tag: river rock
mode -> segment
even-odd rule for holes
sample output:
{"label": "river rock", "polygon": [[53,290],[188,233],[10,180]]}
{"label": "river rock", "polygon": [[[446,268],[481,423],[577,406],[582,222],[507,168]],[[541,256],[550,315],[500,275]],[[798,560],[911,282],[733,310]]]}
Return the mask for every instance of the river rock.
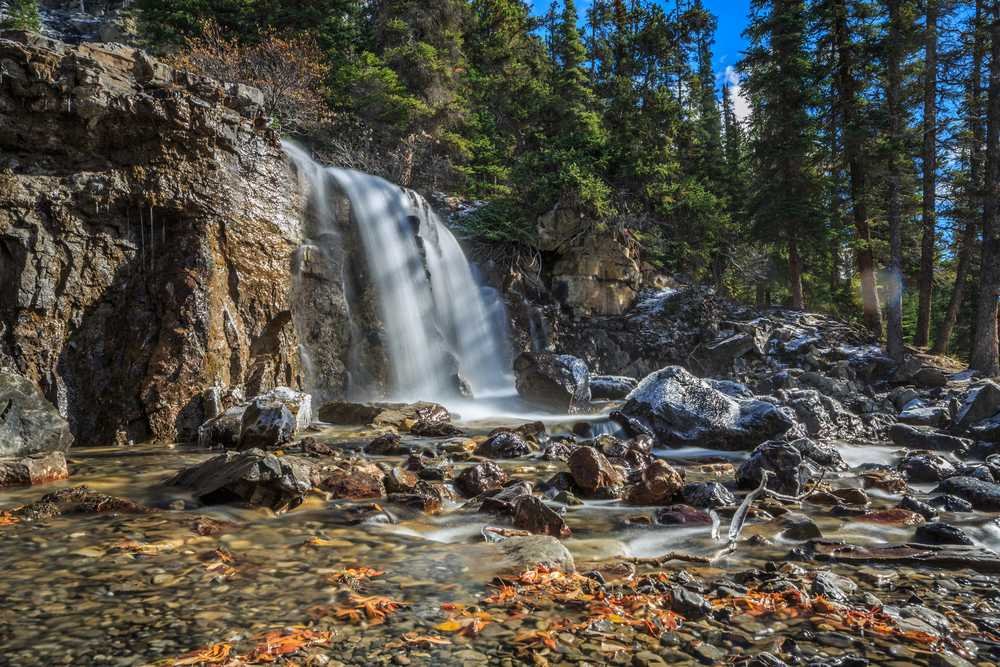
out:
{"label": "river rock", "polygon": [[945,512],[972,512],[974,508],[971,502],[952,494],[944,494],[929,498],[926,503],[934,508],[938,509]]}
{"label": "river rock", "polygon": [[149,508],[128,498],[118,497],[96,492],[85,486],[79,486],[59,490],[45,495],[38,501],[12,509],[9,513],[23,520],[35,521],[49,519],[59,516],[72,515],[105,514],[144,514],[151,511]]}
{"label": "river rock", "polygon": [[914,533],[913,541],[919,544],[940,545],[973,545],[974,543],[964,531],[951,525],[939,522],[931,522],[918,527]]}
{"label": "river rock", "polygon": [[955,465],[945,457],[928,451],[910,451],[905,455],[898,465],[899,469],[906,477],[909,482],[922,483],[939,482],[954,475],[956,471]]}
{"label": "river rock", "polygon": [[862,419],[846,410],[836,399],[822,394],[816,389],[782,391],[780,395],[805,427],[808,435],[815,437],[833,438],[850,441],[862,440],[871,437],[871,433]]}
{"label": "river rock", "polygon": [[930,521],[937,517],[938,513],[936,509],[929,504],[916,499],[909,495],[905,495],[898,505],[900,508],[915,512],[923,516],[925,520]]}
{"label": "river rock", "polygon": [[804,541],[822,537],[822,532],[813,520],[802,514],[794,513],[790,513],[781,517],[781,523],[784,527],[781,536],[786,539],[794,541]]}
{"label": "river rock", "polygon": [[640,480],[635,484],[629,487],[627,491],[627,501],[634,505],[660,505],[669,502],[681,489],[683,485],[683,479],[679,473],[663,460],[655,460],[641,472]]}
{"label": "river rock", "polygon": [[682,496],[685,503],[692,506],[708,509],[716,509],[722,507],[734,505],[736,502],[735,495],[719,482],[708,481],[686,484],[682,489]]}
{"label": "river rock", "polygon": [[455,478],[454,483],[455,488],[463,497],[470,498],[476,497],[485,492],[501,488],[508,480],[507,474],[496,464],[490,461],[486,461],[466,468]]}
{"label": "river rock", "polygon": [[969,435],[977,440],[992,443],[1000,443],[1000,413],[990,418],[975,423],[968,429]]}
{"label": "river rock", "polygon": [[270,397],[260,397],[250,402],[242,416],[239,449],[244,450],[254,449],[273,450],[291,442],[296,430],[296,418],[284,402]]}
{"label": "river rock", "polygon": [[535,534],[550,535],[554,537],[567,537],[571,535],[571,531],[561,516],[549,507],[540,499],[531,495],[527,495],[520,498],[515,505],[513,522],[516,528],[529,531]]}
{"label": "river rock", "polygon": [[711,525],[713,521],[710,515],[706,512],[689,505],[679,504],[674,504],[658,509],[655,514],[655,518],[658,523],[665,525]]}
{"label": "river rock", "polygon": [[69,473],[65,456],[60,450],[48,453],[40,453],[18,458],[6,458],[0,459],[0,488],[16,486],[32,486],[69,478]]}
{"label": "river rock", "polygon": [[187,488],[205,505],[243,502],[256,506],[267,507],[277,512],[292,509],[300,504],[311,487],[309,466],[295,457],[279,457],[261,450],[252,449],[240,452],[231,451],[180,471],[167,485]]}
{"label": "river rock", "polygon": [[590,375],[589,382],[592,400],[624,400],[633,389],[638,385],[638,381],[633,378],[624,376]]}
{"label": "river rock", "polygon": [[426,429],[433,425],[451,421],[451,415],[445,407],[439,404],[430,402],[402,403],[360,403],[345,401],[330,401],[322,405],[317,412],[318,419],[323,422],[340,425],[387,427],[408,431],[416,425],[421,424],[419,428]]}
{"label": "river rock", "polygon": [[74,441],[68,422],[61,417],[55,406],[49,403],[34,384],[11,368],[1,367],[0,372],[0,457],[21,457],[43,453],[68,451]]}
{"label": "river rock", "polygon": [[584,492],[590,495],[603,494],[615,494],[625,481],[622,475],[601,452],[592,447],[582,446],[575,450],[568,460],[569,471],[576,486]]}
{"label": "river rock", "polygon": [[982,384],[971,389],[964,398],[955,419],[955,427],[960,430],[965,430],[984,420],[1000,415],[1000,385],[988,380]]}
{"label": "river rock", "polygon": [[753,447],[762,441],[786,432],[794,425],[793,419],[773,404],[757,400],[741,400],[730,397],[677,365],[659,370],[643,379],[620,411],[612,414],[632,435],[652,434],[662,446],[694,446],[727,449],[741,449]]}
{"label": "river rock", "polygon": [[565,412],[586,407],[590,401],[589,370],[583,361],[573,356],[548,353],[523,353],[514,361],[514,369],[516,373],[516,387],[519,394],[527,400]]}
{"label": "river rock", "polygon": [[913,426],[905,424],[895,424],[890,429],[889,435],[895,445],[905,448],[955,452],[965,452],[972,445],[972,441],[967,439],[948,435],[926,427]]}
{"label": "river rock", "polygon": [[330,494],[331,499],[360,500],[381,498],[386,496],[386,489],[384,485],[382,476],[368,472],[351,469],[334,472],[334,474],[327,476],[320,482],[319,487]]}
{"label": "river rock", "polygon": [[908,404],[897,416],[898,422],[914,426],[923,426],[939,428],[943,427],[949,423],[951,416],[947,406],[938,405],[928,406],[924,405],[922,401],[916,400]]}
{"label": "river rock", "polygon": [[974,509],[990,512],[1000,512],[1000,485],[969,477],[952,477],[944,481],[933,492],[954,495],[969,502]]}
{"label": "river rock", "polygon": [[404,456],[410,453],[411,448],[401,444],[401,439],[398,433],[390,432],[377,437],[365,446],[365,452],[370,455],[379,456]]}
{"label": "river rock", "polygon": [[565,572],[575,572],[575,564],[572,555],[560,541],[554,537],[547,536],[511,537],[503,540],[494,547],[498,553],[499,570],[518,575],[527,570],[543,566],[550,569]]}
{"label": "river rock", "polygon": [[523,497],[532,495],[532,486],[530,482],[520,480],[512,483],[484,498],[480,507],[481,512],[500,515],[513,515],[518,501]]}
{"label": "river rock", "polygon": [[759,487],[765,471],[771,473],[767,487],[788,495],[798,495],[809,476],[809,472],[805,469],[803,458],[800,450],[787,442],[772,441],[761,444],[753,451],[748,459],[743,462],[737,470],[736,481],[740,488],[749,489]]}
{"label": "river rock", "polygon": [[211,418],[198,428],[198,446],[207,449],[238,449],[242,430],[242,420],[247,406],[244,404],[231,407],[215,417]]}
{"label": "river rock", "polygon": [[731,373],[735,360],[755,350],[756,346],[754,337],[746,333],[736,333],[728,336],[723,336],[700,347],[692,357],[693,369],[705,375],[718,375]]}
{"label": "river rock", "polygon": [[495,433],[489,437],[478,446],[475,453],[480,456],[497,459],[511,459],[529,455],[532,451],[531,447],[518,432],[504,430]]}

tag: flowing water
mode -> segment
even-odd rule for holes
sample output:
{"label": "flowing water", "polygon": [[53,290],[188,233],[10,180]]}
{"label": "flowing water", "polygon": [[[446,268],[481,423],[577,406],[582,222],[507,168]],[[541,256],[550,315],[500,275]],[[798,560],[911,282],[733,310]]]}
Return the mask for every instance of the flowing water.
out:
{"label": "flowing water", "polygon": [[320,230],[330,231],[315,242],[338,242],[336,208],[332,203],[334,197],[346,197],[350,203],[350,222],[360,232],[368,273],[375,288],[391,376],[390,399],[407,401],[428,400],[446,402],[459,396],[459,378],[466,383],[473,396],[480,399],[513,394],[511,355],[502,302],[493,292],[478,285],[470,265],[453,234],[421,196],[378,177],[353,170],[319,166],[303,149],[286,141],[285,149],[309,190],[309,201]]}

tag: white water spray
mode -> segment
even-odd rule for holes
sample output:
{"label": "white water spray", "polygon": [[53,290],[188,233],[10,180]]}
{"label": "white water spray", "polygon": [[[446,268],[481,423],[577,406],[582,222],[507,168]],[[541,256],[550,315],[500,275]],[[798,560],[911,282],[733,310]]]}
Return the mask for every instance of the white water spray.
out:
{"label": "white water spray", "polygon": [[283,145],[308,190],[321,228],[336,229],[331,197],[338,193],[349,198],[352,221],[356,225],[364,247],[368,271],[376,291],[391,376],[391,398],[399,400],[447,400],[457,396],[459,376],[477,398],[512,394],[511,360],[502,302],[476,283],[471,268],[456,239],[421,196],[378,177],[355,171],[318,165],[304,150],[287,142]]}

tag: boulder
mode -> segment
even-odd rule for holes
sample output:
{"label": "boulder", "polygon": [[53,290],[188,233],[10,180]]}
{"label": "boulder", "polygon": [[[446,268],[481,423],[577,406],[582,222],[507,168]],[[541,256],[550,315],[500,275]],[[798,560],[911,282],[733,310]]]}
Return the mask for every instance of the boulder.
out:
{"label": "boulder", "polygon": [[498,552],[501,571],[519,575],[525,571],[542,566],[552,570],[556,570],[564,572],[575,572],[575,566],[574,559],[566,547],[557,538],[550,536],[528,536],[524,537],[511,537],[499,542],[496,548]]}
{"label": "boulder", "polygon": [[207,449],[238,449],[240,442],[243,416],[247,408],[246,404],[231,407],[215,417],[210,419],[201,425],[198,430],[198,446]]}
{"label": "boulder", "polygon": [[575,450],[568,460],[569,471],[573,481],[578,488],[589,495],[598,495],[611,496],[616,495],[625,481],[622,475],[601,452],[592,447],[582,446]]}
{"label": "boulder", "polygon": [[369,472],[351,469],[338,471],[322,480],[319,486],[330,494],[331,499],[360,500],[381,498],[386,496],[386,489],[381,475],[376,475]]}
{"label": "boulder", "polygon": [[725,449],[744,449],[786,432],[794,425],[794,420],[775,405],[764,401],[739,399],[729,396],[677,366],[672,366],[660,370],[646,377],[630,395],[621,410],[611,415],[634,435],[652,434],[661,445],[711,447]]}
{"label": "boulder", "polygon": [[532,492],[531,482],[523,481],[512,482],[503,488],[483,499],[480,509],[481,512],[500,515],[513,515],[518,501],[525,496],[530,496]]}
{"label": "boulder", "polygon": [[658,509],[655,514],[655,518],[658,523],[665,525],[711,525],[713,522],[712,517],[706,512],[689,505],[679,504],[675,504]]}
{"label": "boulder", "polygon": [[638,385],[638,381],[633,378],[624,376],[594,375],[590,375],[589,382],[592,400],[624,400],[633,389]]}
{"label": "boulder", "polygon": [[775,441],[771,441],[762,444],[753,451],[748,459],[743,462],[737,470],[736,477],[737,484],[742,488],[755,488],[759,486],[765,471],[771,473],[767,487],[788,495],[797,495],[802,491],[802,487],[809,477],[809,471],[805,468],[802,453],[795,447],[788,443]]}
{"label": "boulder", "polygon": [[683,485],[683,480],[680,474],[664,461],[656,460],[642,471],[639,481],[627,489],[627,501],[634,505],[661,505],[670,501],[681,489]]}
{"label": "boulder", "polygon": [[991,443],[1000,443],[1000,412],[998,414],[989,419],[987,419],[974,423],[968,430],[969,435],[976,440]]}
{"label": "boulder", "polygon": [[266,507],[277,512],[293,509],[300,504],[311,487],[309,466],[303,461],[292,456],[279,457],[261,450],[252,449],[240,452],[230,451],[181,471],[166,483],[190,490],[195,497],[206,505],[241,502],[256,506]]}
{"label": "boulder", "polygon": [[865,440],[871,438],[871,433],[860,418],[846,410],[836,399],[825,395],[815,389],[782,391],[780,395],[794,412],[800,422],[804,425],[809,436],[831,438],[850,441]]}
{"label": "boulder", "polygon": [[957,452],[959,453],[967,451],[972,444],[971,440],[945,434],[926,427],[913,426],[906,424],[894,424],[889,431],[890,438],[895,445],[911,449],[919,449],[939,451]]}
{"label": "boulder", "polygon": [[268,401],[281,402],[294,417],[294,426],[296,432],[304,430],[311,424],[313,415],[311,395],[305,392],[297,391],[288,387],[280,387],[280,386],[258,395],[254,398]]}
{"label": "boulder", "polygon": [[46,453],[40,453],[18,458],[0,459],[0,488],[16,486],[32,486],[69,478],[69,473],[65,457],[61,451]]}
{"label": "boulder", "polygon": [[515,503],[514,516],[514,526],[519,529],[528,531],[534,534],[550,535],[554,537],[567,537],[571,535],[571,531],[561,516],[549,507],[540,499],[530,494],[522,497]]}
{"label": "boulder", "polygon": [[951,417],[950,412],[946,406],[939,405],[927,406],[921,401],[915,400],[905,405],[897,417],[898,422],[914,426],[942,427],[948,424]]}
{"label": "boulder", "polygon": [[953,495],[970,503],[974,509],[989,512],[1000,512],[1000,485],[984,481],[971,477],[952,477],[943,481],[933,492]]}
{"label": "boulder", "polygon": [[412,448],[402,445],[400,436],[394,432],[390,432],[379,436],[366,445],[364,450],[367,454],[377,456],[402,456],[410,453]]}
{"label": "boulder", "polygon": [[514,369],[516,373],[516,387],[519,394],[527,400],[564,412],[586,407],[591,399],[589,380],[589,370],[583,361],[573,356],[548,353],[526,353],[518,356],[514,363]]}
{"label": "boulder", "polygon": [[719,482],[710,481],[686,484],[682,489],[682,496],[685,504],[699,508],[712,509],[735,505],[736,499],[733,493]]}
{"label": "boulder", "polygon": [[495,463],[488,461],[473,465],[464,469],[454,480],[455,489],[464,497],[471,498],[478,496],[485,492],[501,488],[508,480],[507,474]]}
{"label": "boulder", "polygon": [[927,451],[912,451],[907,453],[898,465],[899,469],[906,477],[908,481],[916,483],[924,483],[939,482],[955,474],[956,469],[953,463],[943,456]]}
{"label": "boulder", "polygon": [[253,400],[247,407],[241,419],[240,439],[238,449],[243,450],[257,449],[274,450],[291,442],[296,431],[296,417],[284,402],[270,397],[260,397]]}
{"label": "boulder", "polygon": [[489,437],[478,446],[475,452],[478,456],[496,459],[512,459],[529,455],[532,451],[531,447],[520,434],[514,431],[503,430],[495,433]]}
{"label": "boulder", "polygon": [[551,267],[551,278],[552,292],[560,304],[579,317],[608,316],[621,316],[636,299],[641,279],[641,273],[635,257],[636,251],[609,232],[590,230],[590,232],[574,240],[569,247],[564,248]]}
{"label": "boulder", "polygon": [[58,516],[73,515],[108,514],[144,514],[150,512],[150,508],[127,498],[113,496],[93,491],[84,485],[59,490],[45,495],[38,501],[10,510],[10,514],[22,520],[34,521],[50,519]]}
{"label": "boulder", "polygon": [[912,541],[918,544],[933,545],[964,545],[971,546],[975,543],[965,532],[958,528],[941,522],[933,522],[919,526],[916,530]]}
{"label": "boulder", "polygon": [[965,430],[984,420],[1000,415],[1000,385],[992,381],[987,381],[982,384],[970,390],[963,400],[955,419],[955,427],[960,430]]}
{"label": "boulder", "polygon": [[737,333],[732,335],[722,337],[705,345],[697,350],[696,354],[692,356],[693,368],[705,375],[724,375],[732,372],[735,360],[756,350],[755,338],[747,333]]}
{"label": "boulder", "polygon": [[338,425],[388,427],[404,430],[409,430],[416,426],[420,430],[428,430],[431,426],[451,421],[451,415],[445,407],[439,404],[430,402],[402,403],[360,403],[345,401],[330,401],[322,405],[316,414],[320,421]]}
{"label": "boulder", "polygon": [[22,457],[37,454],[68,451],[73,442],[69,424],[47,400],[33,383],[12,369],[0,367],[0,457]]}

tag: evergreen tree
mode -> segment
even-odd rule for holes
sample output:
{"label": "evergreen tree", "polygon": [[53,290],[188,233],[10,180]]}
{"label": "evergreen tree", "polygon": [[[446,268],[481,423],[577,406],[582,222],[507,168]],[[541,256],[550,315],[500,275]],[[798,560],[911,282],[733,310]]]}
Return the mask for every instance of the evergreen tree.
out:
{"label": "evergreen tree", "polygon": [[9,0],[5,16],[0,25],[1,29],[20,30],[30,32],[39,32],[41,28],[41,20],[37,0]]}
{"label": "evergreen tree", "polygon": [[937,215],[937,122],[937,95],[938,91],[937,62],[938,39],[937,28],[939,9],[939,0],[925,0],[923,103],[923,146],[921,159],[923,175],[922,180],[922,233],[919,284],[919,312],[913,344],[920,347],[926,346],[930,341],[931,313],[934,279]]}
{"label": "evergreen tree", "polygon": [[751,200],[750,212],[754,225],[754,234],[760,240],[784,245],[787,256],[788,284],[792,308],[803,308],[805,304],[803,288],[802,244],[816,239],[819,235],[818,196],[821,188],[814,162],[814,149],[817,139],[816,123],[809,110],[814,106],[811,65],[805,46],[805,8],[803,0],[753,0],[748,34],[751,44],[742,65],[753,107],[751,118],[753,168],[756,188]]}

